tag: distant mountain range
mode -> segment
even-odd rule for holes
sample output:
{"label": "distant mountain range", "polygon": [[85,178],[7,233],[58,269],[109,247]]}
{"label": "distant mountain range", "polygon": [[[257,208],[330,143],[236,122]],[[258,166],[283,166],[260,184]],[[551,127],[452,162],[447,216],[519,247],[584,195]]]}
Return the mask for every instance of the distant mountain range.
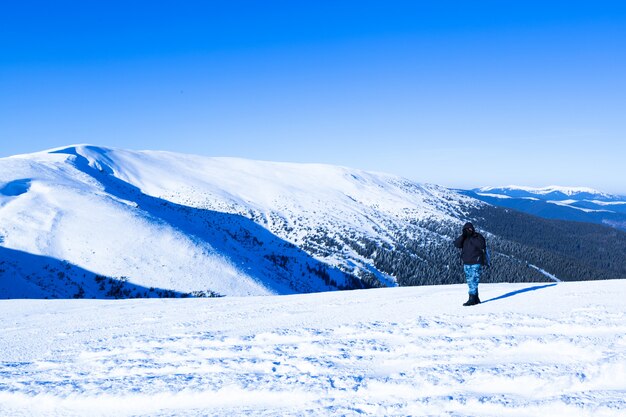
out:
{"label": "distant mountain range", "polygon": [[559,187],[555,186],[540,188],[513,186],[505,187],[488,187],[478,188],[461,192],[464,194],[494,205],[510,208],[545,218],[575,221],[602,224],[621,229],[626,231],[626,196],[613,195],[582,187]]}
{"label": "distant mountain range", "polygon": [[37,153],[0,159],[0,298],[116,298],[141,297],[232,296],[297,293],[405,285],[444,284],[463,282],[458,252],[451,244],[465,221],[472,221],[487,238],[493,254],[493,265],[484,282],[518,282],[545,281],[554,276],[562,280],[626,278],[626,233],[596,225],[547,220],[488,204],[480,200],[440,186],[416,183],[396,176],[328,165],[267,162],[232,158],[212,158],[166,152],[122,150],[80,144]]}

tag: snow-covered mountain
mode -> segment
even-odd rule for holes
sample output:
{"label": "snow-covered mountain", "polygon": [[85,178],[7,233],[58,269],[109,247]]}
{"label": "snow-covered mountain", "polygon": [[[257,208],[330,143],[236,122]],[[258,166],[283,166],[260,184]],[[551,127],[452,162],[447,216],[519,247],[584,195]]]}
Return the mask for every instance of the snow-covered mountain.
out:
{"label": "snow-covered mountain", "polygon": [[[623,273],[619,261],[604,269],[592,251],[579,254],[572,264],[567,249],[580,237],[549,223],[536,223],[534,218],[518,218],[478,200],[438,186],[418,184],[396,176],[326,165],[278,163],[229,158],[212,158],[155,151],[132,151],[81,145],[0,159],[0,293],[3,298],[26,297],[100,297],[254,295],[283,294],[381,286],[453,283],[462,280],[456,251],[450,243],[464,221],[475,220],[492,245],[495,262],[491,281],[536,281],[554,275],[562,279],[618,278]],[[557,236],[566,242],[544,254],[532,236],[521,241],[516,230],[523,225],[524,230],[535,230],[535,235]],[[622,235],[597,239],[607,245],[620,246]]]}
{"label": "snow-covered mountain", "polygon": [[505,187],[484,187],[470,190],[464,194],[480,199],[488,203],[519,210],[546,218],[579,221],[603,224],[626,230],[626,196],[622,196],[605,193],[587,187],[567,187],[553,186],[540,188],[517,186],[507,186]]}
{"label": "snow-covered mountain", "polygon": [[[362,286],[356,278],[360,272],[372,270],[376,280],[385,285],[395,285],[395,279],[378,271],[356,253],[337,251],[321,253],[325,245],[317,239],[336,239],[340,236],[370,236],[382,243],[394,243],[389,228],[399,221],[429,218],[453,223],[465,204],[481,204],[437,186],[419,186],[396,177],[331,166],[286,164],[227,158],[208,158],[162,152],[136,152],[85,146],[72,146],[39,153],[2,159],[0,165],[0,236],[5,256],[4,274],[14,278],[3,290],[17,296],[31,294],[67,296],[68,286],[74,294],[89,296],[104,288],[109,293],[119,287],[118,282],[109,282],[108,277],[127,277],[137,288],[132,288],[133,295],[151,288],[173,290],[184,293],[203,291],[231,295],[307,292]],[[101,276],[97,278],[80,280],[86,270]],[[41,275],[42,268],[51,272]]]}
{"label": "snow-covered mountain", "polygon": [[483,187],[472,190],[478,193],[491,194],[521,198],[539,198],[545,200],[560,200],[569,199],[599,201],[623,201],[625,197],[606,193],[587,187],[570,187],[558,186],[536,187],[530,187],[511,185],[502,187]]}

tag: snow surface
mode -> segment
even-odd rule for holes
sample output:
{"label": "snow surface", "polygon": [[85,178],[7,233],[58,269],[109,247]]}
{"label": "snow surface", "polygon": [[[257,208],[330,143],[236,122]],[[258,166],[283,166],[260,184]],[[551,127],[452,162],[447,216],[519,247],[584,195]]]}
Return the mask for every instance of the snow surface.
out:
{"label": "snow surface", "polygon": [[0,416],[177,416],[280,416],[361,415],[384,416],[477,416],[624,417],[626,400],[626,280],[544,284],[481,284],[482,305],[462,308],[467,288],[461,285],[334,292],[303,295],[207,299],[95,300],[0,300]]}
{"label": "snow surface", "polygon": [[549,278],[553,281],[558,282],[562,282],[559,278],[543,269],[538,267],[538,266],[530,264],[528,264],[528,266],[535,269],[541,273],[545,276]]}
{"label": "snow surface", "polygon": [[613,213],[613,212],[609,210],[599,209],[591,209],[579,207],[572,205],[578,203],[578,200],[573,200],[547,200],[546,203],[553,204],[574,209],[582,211],[588,213],[594,213],[598,212]]}
{"label": "snow surface", "polygon": [[[477,192],[476,194],[483,197],[487,197],[503,199],[512,199],[515,198],[504,194],[485,193]],[[514,197],[517,199],[522,199],[534,201],[538,201],[541,199],[534,197]]]}
{"label": "snow surface", "polygon": [[608,202],[596,200],[585,200],[583,201],[587,201],[597,205],[605,206],[618,205],[626,205],[626,201],[612,201]]}
{"label": "snow surface", "polygon": [[507,195],[501,194],[483,193],[478,193],[476,194],[485,197],[489,197],[503,199],[511,199],[512,197]]}
{"label": "snow surface", "polygon": [[[222,256],[208,243],[194,239],[177,228],[137,208],[137,205],[105,192],[103,185],[68,162],[71,156],[51,152],[0,159],[0,183],[8,181],[4,187],[17,188],[14,184],[22,181],[21,193],[6,193],[0,196],[0,232],[3,247],[37,256],[36,269],[41,269],[49,263],[47,259],[59,259],[93,272],[116,277],[131,276],[135,285],[183,290],[210,289],[221,293],[254,294],[272,293],[261,285],[248,278],[245,273]],[[14,297],[37,296],[53,296],[57,293],[63,294],[62,283],[48,282],[37,287],[24,278],[12,280],[8,288],[0,288]],[[23,262],[14,275],[23,276],[35,273]],[[200,275],[205,277],[202,283],[197,281]]]}

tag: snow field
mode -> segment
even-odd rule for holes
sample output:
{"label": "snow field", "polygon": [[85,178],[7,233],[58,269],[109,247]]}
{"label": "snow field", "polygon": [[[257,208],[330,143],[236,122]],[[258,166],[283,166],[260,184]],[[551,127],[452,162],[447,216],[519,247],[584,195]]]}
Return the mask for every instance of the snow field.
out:
{"label": "snow field", "polygon": [[626,281],[596,281],[582,283],[481,285],[483,304],[469,308],[460,306],[466,296],[464,285],[356,291],[291,296],[208,299],[98,301],[90,300],[54,301],[13,300],[0,302],[0,415],[15,416],[179,415],[310,416],[326,415],[445,416],[624,416],[626,396]]}

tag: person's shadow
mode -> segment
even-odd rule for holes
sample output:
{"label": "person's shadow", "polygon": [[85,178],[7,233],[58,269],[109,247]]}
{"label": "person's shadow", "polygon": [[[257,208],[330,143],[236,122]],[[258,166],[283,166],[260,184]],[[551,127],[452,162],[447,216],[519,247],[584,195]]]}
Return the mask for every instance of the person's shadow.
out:
{"label": "person's shadow", "polygon": [[522,289],[515,291],[510,292],[497,297],[486,300],[481,302],[481,304],[487,303],[488,302],[495,301],[514,296],[522,293],[539,290],[542,289],[555,286],[557,285],[557,283],[553,283],[551,284],[541,285]]}

